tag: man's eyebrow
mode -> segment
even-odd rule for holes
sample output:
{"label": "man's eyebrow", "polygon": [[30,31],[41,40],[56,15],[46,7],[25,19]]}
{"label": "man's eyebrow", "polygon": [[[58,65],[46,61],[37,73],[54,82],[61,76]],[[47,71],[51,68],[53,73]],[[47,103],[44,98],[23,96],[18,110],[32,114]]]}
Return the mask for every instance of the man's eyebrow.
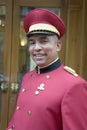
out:
{"label": "man's eyebrow", "polygon": [[29,41],[33,40],[33,37],[29,37],[28,39]]}
{"label": "man's eyebrow", "polygon": [[48,39],[48,36],[46,35],[44,35],[39,37],[42,39]]}

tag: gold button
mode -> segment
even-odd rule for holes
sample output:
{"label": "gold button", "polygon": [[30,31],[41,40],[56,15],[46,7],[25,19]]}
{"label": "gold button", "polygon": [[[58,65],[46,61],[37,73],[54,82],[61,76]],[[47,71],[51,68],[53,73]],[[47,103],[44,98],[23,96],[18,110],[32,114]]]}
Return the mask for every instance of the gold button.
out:
{"label": "gold button", "polygon": [[35,95],[38,95],[39,93],[39,91],[35,91]]}
{"label": "gold button", "polygon": [[50,75],[46,75],[46,79],[49,79],[50,77]]}
{"label": "gold button", "polygon": [[24,89],[23,87],[22,92],[25,92],[25,88]]}
{"label": "gold button", "polygon": [[28,113],[29,117],[31,115],[31,111],[29,109]]}
{"label": "gold button", "polygon": [[7,130],[13,130],[15,127],[13,124],[12,127]]}
{"label": "gold button", "polygon": [[15,128],[14,124],[13,126],[12,124],[12,130]]}
{"label": "gold button", "polygon": [[31,77],[34,77],[34,74],[31,74]]}
{"label": "gold button", "polygon": [[19,110],[21,108],[18,106],[17,105],[16,110]]}

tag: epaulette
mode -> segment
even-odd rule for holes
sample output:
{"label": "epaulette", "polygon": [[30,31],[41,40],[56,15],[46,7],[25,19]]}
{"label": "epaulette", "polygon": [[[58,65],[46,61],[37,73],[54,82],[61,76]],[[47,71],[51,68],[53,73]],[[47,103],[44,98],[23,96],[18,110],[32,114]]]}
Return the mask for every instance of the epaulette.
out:
{"label": "epaulette", "polygon": [[67,66],[64,66],[64,70],[65,70],[77,77],[79,75],[75,72],[76,71],[71,68]]}

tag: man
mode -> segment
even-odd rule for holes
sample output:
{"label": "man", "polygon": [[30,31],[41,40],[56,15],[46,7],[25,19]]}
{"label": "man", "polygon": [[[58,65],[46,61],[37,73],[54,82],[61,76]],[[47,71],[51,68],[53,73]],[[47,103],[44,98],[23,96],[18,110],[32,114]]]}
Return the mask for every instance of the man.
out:
{"label": "man", "polygon": [[27,15],[24,20],[24,28],[28,38],[29,44],[29,51],[31,56],[35,62],[36,64],[36,68],[32,71],[27,73],[23,78],[20,91],[18,98],[16,109],[12,118],[8,126],[7,130],[14,130],[12,129],[19,130],[87,130],[87,85],[86,81],[79,76],[78,75],[75,71],[68,67],[63,65],[60,60],[58,55],[60,50],[61,50],[61,43],[60,38],[64,35],[65,31],[65,26],[63,22],[60,17],[49,11],[44,9],[36,9],[27,14]]}

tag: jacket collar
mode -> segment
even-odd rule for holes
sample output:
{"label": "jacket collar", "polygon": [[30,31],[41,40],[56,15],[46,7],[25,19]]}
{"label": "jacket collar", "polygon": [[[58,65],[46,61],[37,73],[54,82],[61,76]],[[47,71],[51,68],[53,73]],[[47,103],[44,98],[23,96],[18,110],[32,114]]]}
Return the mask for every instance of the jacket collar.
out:
{"label": "jacket collar", "polygon": [[41,68],[38,66],[36,66],[36,72],[39,74],[41,74],[49,72],[54,70],[58,68],[59,66],[60,68],[61,63],[60,59],[57,58],[57,59],[53,61],[53,62],[46,66],[42,68]]}

